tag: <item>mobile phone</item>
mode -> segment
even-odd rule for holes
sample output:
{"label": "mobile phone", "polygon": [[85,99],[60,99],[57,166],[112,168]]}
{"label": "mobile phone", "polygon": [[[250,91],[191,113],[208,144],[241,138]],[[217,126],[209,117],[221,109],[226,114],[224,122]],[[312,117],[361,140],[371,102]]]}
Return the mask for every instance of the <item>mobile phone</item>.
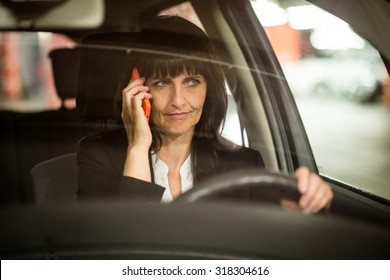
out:
{"label": "mobile phone", "polygon": [[[144,112],[145,116],[149,122],[151,108],[151,104],[149,99],[145,98],[142,101],[142,105]],[[137,68],[135,66],[132,71],[132,75],[131,79],[133,80],[141,78]]]}

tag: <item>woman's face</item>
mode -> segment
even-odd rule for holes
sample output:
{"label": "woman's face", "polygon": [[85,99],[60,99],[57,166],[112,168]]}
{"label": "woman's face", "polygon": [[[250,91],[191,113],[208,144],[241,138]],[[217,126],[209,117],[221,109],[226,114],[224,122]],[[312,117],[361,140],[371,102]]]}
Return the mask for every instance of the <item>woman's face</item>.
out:
{"label": "woman's face", "polygon": [[152,95],[151,121],[158,130],[164,135],[168,135],[177,136],[187,134],[192,135],[196,125],[201,117],[202,111],[206,96],[207,87],[207,83],[204,77],[198,74],[194,75],[190,75],[183,73],[175,77],[153,77],[147,80],[146,83],[150,90],[149,91]]}

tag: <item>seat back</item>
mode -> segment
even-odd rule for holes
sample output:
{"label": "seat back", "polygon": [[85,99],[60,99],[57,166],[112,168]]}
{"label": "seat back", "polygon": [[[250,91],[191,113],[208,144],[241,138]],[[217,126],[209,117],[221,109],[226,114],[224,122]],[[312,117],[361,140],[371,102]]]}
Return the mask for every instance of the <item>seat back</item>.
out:
{"label": "seat back", "polygon": [[80,52],[80,63],[76,101],[77,109],[81,118],[85,120],[120,120],[120,113],[114,109],[118,104],[118,98],[123,88],[129,81],[132,67],[129,56],[136,44],[138,32],[113,32],[111,33],[100,33],[87,36],[79,46]]}
{"label": "seat back", "polygon": [[[76,97],[77,117],[84,123],[92,123],[98,120],[115,120],[113,125],[117,125],[117,116],[114,109],[116,94],[121,91],[121,82],[125,72],[131,66],[128,64],[129,48],[134,43],[137,33],[129,32],[115,32],[90,35],[84,39],[80,45],[73,49],[56,49],[50,53],[58,96],[63,100]],[[39,204],[58,201],[76,201],[78,174],[77,169],[76,152],[56,157],[36,164],[31,170],[33,185],[33,194],[35,198],[35,202]],[[88,134],[107,129],[106,125],[81,135],[78,140]],[[70,111],[64,108],[62,111]]]}
{"label": "seat back", "polygon": [[31,169],[31,173],[33,181],[33,190],[36,203],[41,204],[64,201],[67,202],[76,202],[77,182],[77,160],[76,153],[71,153],[60,156],[38,163]]}
{"label": "seat back", "polygon": [[64,106],[64,101],[67,99],[72,99],[76,98],[77,86],[78,75],[80,55],[80,50],[77,48],[60,48],[52,50],[49,54],[52,63],[52,67],[55,85],[57,93],[60,98],[62,102],[62,106]]}
{"label": "seat back", "polygon": [[[70,106],[62,106],[58,109],[50,108],[37,112],[24,112],[4,111],[0,112],[0,127],[2,134],[0,141],[0,158],[5,159],[1,165],[2,175],[0,181],[1,190],[0,197],[1,203],[28,202],[33,201],[33,182],[31,176],[31,168],[38,163],[67,153],[76,152],[79,139],[97,130],[100,122],[85,122],[79,116],[77,109]],[[65,101],[74,100],[76,96],[79,64],[79,49],[61,48],[52,50],[49,54],[57,94],[63,105]]]}

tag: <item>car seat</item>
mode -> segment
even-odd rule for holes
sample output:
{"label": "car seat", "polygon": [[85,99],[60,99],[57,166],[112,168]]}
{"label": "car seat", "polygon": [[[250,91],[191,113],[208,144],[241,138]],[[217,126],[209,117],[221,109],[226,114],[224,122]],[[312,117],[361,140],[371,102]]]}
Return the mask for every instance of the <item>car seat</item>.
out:
{"label": "car seat", "polygon": [[35,202],[38,204],[43,204],[47,202],[58,202],[62,201],[69,202],[75,202],[76,198],[75,194],[77,190],[77,170],[76,153],[71,153],[53,158],[36,164],[31,170],[35,193]]}
{"label": "car seat", "polygon": [[[77,92],[77,86],[79,77],[80,51],[78,48],[62,48],[53,50],[48,54],[51,60],[54,79],[57,94],[61,100],[61,105],[60,109],[41,112],[33,116],[34,120],[48,128],[40,134],[36,124],[31,126],[31,134],[35,134],[34,139],[38,138],[36,142],[45,144],[43,148],[47,153],[41,152],[40,160],[35,162],[29,170],[29,174],[32,182],[32,196],[36,203],[41,203],[60,200],[75,200],[75,189],[77,189],[77,175],[76,152],[78,139],[96,130],[96,124],[92,122],[84,122],[80,117],[76,108],[68,108],[64,105],[67,99],[75,99]],[[30,156],[35,151],[30,151]]]}
{"label": "car seat", "polygon": [[[127,58],[136,39],[137,33],[131,32],[115,32],[109,33],[93,34],[83,39],[80,45],[74,49],[62,49],[53,51],[50,55],[53,61],[53,67],[54,73],[61,73],[61,75],[55,75],[55,84],[58,89],[59,95],[63,98],[76,96],[76,106],[79,118],[85,122],[100,123],[98,128],[80,138],[85,142],[91,137],[96,137],[96,133],[100,133],[113,128],[121,127],[120,114],[115,110],[116,100],[116,94],[121,88],[123,79],[131,78],[122,76],[130,66]],[[37,163],[31,170],[34,186],[35,199],[37,203],[53,202],[61,200],[68,201],[76,201],[77,181],[77,158],[76,153],[70,153]],[[64,72],[71,75],[64,75]]]}
{"label": "car seat", "polygon": [[105,122],[115,120],[121,122],[120,116],[120,112],[116,111],[117,102],[118,93],[121,93],[124,83],[127,84],[130,78],[130,72],[133,66],[129,59],[129,55],[137,45],[138,32],[114,32],[108,33],[93,34],[85,38],[81,44],[85,46],[80,48],[80,62],[78,91],[76,98],[77,109],[81,118],[85,120],[102,120],[106,124]]}
{"label": "car seat", "polygon": [[66,48],[62,49],[55,49],[48,54],[51,60],[57,95],[62,102],[62,106],[57,109],[48,109],[37,112],[2,112],[1,119],[5,121],[2,126],[3,136],[1,140],[1,146],[0,153],[3,158],[13,159],[3,163],[2,169],[5,173],[2,177],[1,185],[3,186],[1,196],[2,203],[25,202],[30,202],[34,200],[34,188],[33,179],[31,176],[31,168],[38,163],[60,155],[76,151],[78,140],[89,132],[94,130],[94,126],[92,123],[82,122],[77,112],[76,108],[68,108],[64,106],[66,100],[75,98],[77,89],[78,69],[79,60],[78,51],[73,49]]}
{"label": "car seat", "polygon": [[52,67],[56,91],[62,102],[61,109],[65,109],[65,104],[64,104],[67,99],[73,99],[76,97],[79,65],[80,56],[80,52],[79,48],[61,48],[52,50],[49,54],[52,63]]}

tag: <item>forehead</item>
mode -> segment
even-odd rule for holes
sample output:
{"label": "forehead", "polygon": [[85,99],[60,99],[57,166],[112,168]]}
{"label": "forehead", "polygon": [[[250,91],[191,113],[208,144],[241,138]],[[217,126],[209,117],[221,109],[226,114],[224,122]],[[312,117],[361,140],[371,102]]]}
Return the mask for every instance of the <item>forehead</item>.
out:
{"label": "forehead", "polygon": [[159,79],[163,78],[166,79],[178,79],[195,78],[205,80],[205,78],[202,74],[198,73],[188,73],[185,71],[181,73],[179,73],[176,75],[155,75],[151,76],[146,80]]}
{"label": "forehead", "polygon": [[168,77],[172,78],[180,76],[187,76],[202,75],[203,71],[201,70],[204,68],[188,61],[173,61],[166,60],[168,61],[163,61],[157,62],[147,65],[146,64],[144,75],[151,78],[156,77]]}

